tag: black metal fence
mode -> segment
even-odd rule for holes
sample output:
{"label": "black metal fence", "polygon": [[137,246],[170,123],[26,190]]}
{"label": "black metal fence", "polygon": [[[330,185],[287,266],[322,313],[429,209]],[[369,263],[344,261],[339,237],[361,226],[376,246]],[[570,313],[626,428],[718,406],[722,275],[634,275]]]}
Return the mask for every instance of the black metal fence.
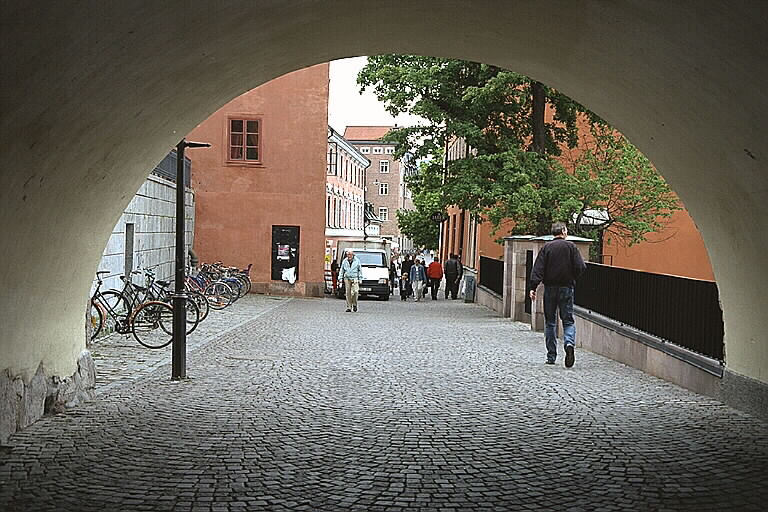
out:
{"label": "black metal fence", "polygon": [[[176,151],[172,150],[152,171],[152,174],[155,174],[171,181],[175,183],[177,174],[176,170],[177,160]],[[190,185],[191,165],[191,161],[185,157],[184,168],[184,185],[189,188]]]}
{"label": "black metal fence", "polygon": [[480,256],[480,267],[479,271],[480,275],[480,285],[489,289],[500,295],[503,295],[504,271],[504,262],[501,260]]}
{"label": "black metal fence", "polygon": [[722,361],[724,354],[723,344],[724,328],[716,283],[588,263],[586,272],[579,278],[576,288],[575,301],[577,305],[709,357]]}

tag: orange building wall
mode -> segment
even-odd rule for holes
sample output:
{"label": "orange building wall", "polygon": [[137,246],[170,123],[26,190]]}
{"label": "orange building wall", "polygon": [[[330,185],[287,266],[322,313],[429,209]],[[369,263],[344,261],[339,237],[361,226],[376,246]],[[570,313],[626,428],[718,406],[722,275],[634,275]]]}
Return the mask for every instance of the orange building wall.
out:
{"label": "orange building wall", "polygon": [[[252,262],[251,278],[255,292],[318,296],[323,294],[326,158],[327,143],[328,63],[285,75],[236,98],[203,122],[188,135],[189,140],[211,142],[212,148],[191,150],[187,153],[192,160],[192,186],[196,194],[195,249],[201,262],[222,261],[226,264],[243,267]],[[227,139],[228,117],[234,114],[260,116],[262,121],[261,136],[262,165],[255,166],[227,163]],[[300,246],[298,279],[294,287],[283,281],[271,281],[272,225],[300,226]]]}
{"label": "orange building wall", "polygon": [[614,241],[610,243],[606,240],[603,249],[605,263],[615,266],[656,273],[670,274],[698,279],[714,281],[714,275],[706,248],[695,224],[685,209],[674,213],[666,229],[659,233],[648,234],[649,241],[629,247],[621,246]]}
{"label": "orange building wall", "polygon": [[[685,209],[674,214],[665,230],[660,233],[647,235],[648,241],[629,247],[623,246],[614,241],[606,241],[603,246],[604,262],[610,265],[656,273],[669,274],[698,279],[714,281],[714,275],[705,246],[696,226]],[[478,269],[480,255],[501,260],[503,256],[503,248],[493,240],[508,235],[512,223],[504,223],[494,236],[491,232],[491,225],[486,222],[478,226],[477,237],[478,250],[473,263],[464,258],[463,264]],[[567,169],[573,168],[584,148],[592,143],[592,137],[586,121],[582,116],[578,121],[580,143],[577,148],[564,150],[560,160]],[[449,236],[444,236],[442,240],[443,254],[456,251],[460,244],[459,240],[452,245]],[[451,225],[453,218],[459,218],[460,212],[459,208],[448,208],[450,219],[445,225]],[[469,247],[468,232],[465,226],[463,247]],[[548,108],[546,112],[546,119],[552,122],[552,109]],[[455,157],[464,156],[465,152],[462,148],[458,148]],[[453,141],[450,152],[459,141]]]}

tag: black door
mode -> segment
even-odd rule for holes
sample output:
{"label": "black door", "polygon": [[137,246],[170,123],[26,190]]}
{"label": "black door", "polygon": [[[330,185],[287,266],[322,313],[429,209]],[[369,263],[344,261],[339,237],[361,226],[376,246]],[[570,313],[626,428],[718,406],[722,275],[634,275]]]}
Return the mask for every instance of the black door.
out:
{"label": "black door", "polygon": [[295,268],[295,276],[298,281],[300,227],[296,226],[272,226],[272,257],[271,276],[272,280],[283,280],[283,270],[291,268]]}

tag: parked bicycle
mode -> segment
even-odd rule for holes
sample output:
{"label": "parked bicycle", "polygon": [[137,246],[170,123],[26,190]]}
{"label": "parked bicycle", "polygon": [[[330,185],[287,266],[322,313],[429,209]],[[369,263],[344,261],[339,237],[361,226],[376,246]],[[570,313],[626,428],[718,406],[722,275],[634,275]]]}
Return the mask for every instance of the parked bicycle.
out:
{"label": "parked bicycle", "polygon": [[[92,341],[106,327],[106,332],[117,332],[121,334],[131,333],[140,344],[149,348],[163,348],[172,342],[173,311],[171,294],[168,289],[169,282],[155,280],[153,269],[144,269],[146,287],[138,286],[130,279],[120,275],[125,287],[121,290],[109,290],[101,292],[102,280],[101,276],[109,271],[97,271],[98,284],[89,309],[89,320],[93,327]],[[204,298],[192,293],[190,299],[186,301],[186,314],[187,334],[191,334],[208,312],[208,301]],[[203,304],[204,316],[198,303]],[[168,336],[155,332],[159,329]],[[131,274],[141,274],[139,270]]]}

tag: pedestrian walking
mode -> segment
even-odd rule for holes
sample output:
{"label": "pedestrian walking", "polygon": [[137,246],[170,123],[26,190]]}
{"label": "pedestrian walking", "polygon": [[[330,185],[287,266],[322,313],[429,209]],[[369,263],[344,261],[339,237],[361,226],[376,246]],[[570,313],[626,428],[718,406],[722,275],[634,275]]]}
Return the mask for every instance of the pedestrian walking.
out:
{"label": "pedestrian walking", "polygon": [[427,268],[427,275],[430,281],[431,291],[431,296],[432,300],[437,300],[437,297],[441,281],[444,275],[443,268],[440,262],[439,258],[435,257],[432,261]]}
{"label": "pedestrian walking", "polygon": [[396,284],[397,278],[397,270],[395,260],[394,262],[394,258],[390,263],[389,275],[390,279],[390,295],[393,295],[394,288]]}
{"label": "pedestrian walking", "polygon": [[334,295],[337,291],[338,281],[338,273],[339,267],[337,261],[334,259],[331,263],[332,285]]}
{"label": "pedestrian walking", "polygon": [[[405,258],[402,264],[401,269],[401,273],[406,275],[410,277],[410,270],[414,264],[412,260],[411,255],[405,255]],[[408,296],[413,295],[412,282],[409,281],[409,285],[408,289],[409,291]]]}
{"label": "pedestrian walking", "polygon": [[415,301],[419,302],[423,296],[424,288],[424,284],[426,281],[426,272],[420,260],[416,258],[413,265],[410,270],[409,278],[413,288],[415,296]]}
{"label": "pedestrian walking", "polygon": [[343,280],[345,288],[346,298],[346,312],[352,311],[357,312],[358,308],[358,303],[359,285],[362,279],[362,272],[360,260],[354,255],[354,251],[348,250],[340,268],[339,278]]}
{"label": "pedestrian walking", "polygon": [[409,294],[409,275],[403,272],[400,279],[399,286],[401,301],[406,301]]}
{"label": "pedestrian walking", "polygon": [[455,300],[458,294],[458,288],[463,272],[463,267],[456,254],[451,254],[449,260],[445,263],[444,270],[446,283],[445,298],[447,299],[450,293],[452,299]]}
{"label": "pedestrian walking", "polygon": [[576,332],[573,309],[575,281],[585,270],[586,266],[575,244],[567,240],[567,228],[564,223],[559,222],[552,225],[552,234],[555,238],[543,246],[536,259],[531,275],[529,287],[529,295],[532,301],[536,301],[536,289],[543,281],[544,287],[545,341],[547,353],[546,364],[555,364],[557,353],[557,340],[556,335],[558,310],[563,326],[563,339],[565,354],[565,366],[569,368],[573,366],[575,359],[575,338]]}

